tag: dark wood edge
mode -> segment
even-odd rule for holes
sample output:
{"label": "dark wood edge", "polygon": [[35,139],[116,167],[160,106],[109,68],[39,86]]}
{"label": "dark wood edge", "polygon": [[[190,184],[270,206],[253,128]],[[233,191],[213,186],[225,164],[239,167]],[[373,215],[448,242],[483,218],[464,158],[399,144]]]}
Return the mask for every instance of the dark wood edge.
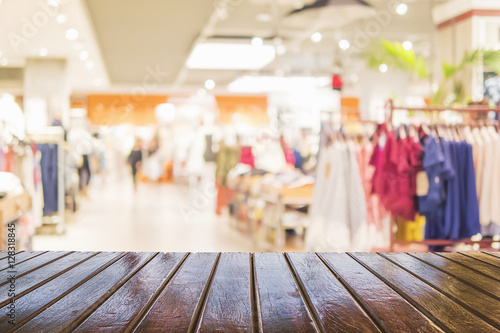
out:
{"label": "dark wood edge", "polygon": [[[82,263],[99,254],[101,252],[95,252],[97,253],[92,253],[90,256],[79,261],[73,265],[55,274],[40,282],[20,293],[16,295],[17,300],[18,299],[24,296],[29,293],[54,279],[70,270]],[[7,300],[3,302],[0,302],[0,308],[5,306],[9,304],[10,300]]]}
{"label": "dark wood edge", "polygon": [[[15,329],[17,329],[25,324],[54,304],[82,285],[113,264],[125,256],[127,252],[121,252],[123,253],[118,253],[116,257],[104,264],[99,268],[87,277],[50,302],[45,305],[35,312],[21,321],[17,324]],[[74,268],[79,265],[95,256],[92,256],[87,259],[83,260],[73,267]],[[13,332],[13,330],[7,332]]]}
{"label": "dark wood edge", "polygon": [[193,316],[190,324],[187,331],[193,333],[198,331],[200,327],[203,315],[208,299],[215,275],[216,275],[217,269],[220,261],[221,253],[219,252],[213,265],[212,269],[199,300]]}
{"label": "dark wood edge", "polygon": [[390,331],[364,301],[362,297],[356,293],[355,289],[351,287],[348,283],[335,269],[331,264],[327,258],[323,257],[321,253],[315,253],[318,257],[325,265],[330,271],[339,281],[348,292],[351,296],[356,302],[363,310],[378,329],[382,332],[390,332]]}
{"label": "dark wood edge", "polygon": [[251,300],[252,322],[252,333],[262,333],[263,329],[261,313],[260,304],[260,298],[258,290],[258,283],[256,274],[255,263],[255,254],[250,252],[250,278]]}
{"label": "dark wood edge", "polygon": [[388,257],[387,257],[382,253],[376,253],[379,255],[414,277],[418,279],[448,298],[468,311],[472,313],[486,322],[495,328],[500,329],[500,326],[494,322],[492,322],[490,318],[487,317],[482,313],[476,310],[476,309],[465,303],[460,299],[456,297],[439,287],[431,283],[410,270],[394,261]]}
{"label": "dark wood edge", "polygon": [[190,255],[192,253],[188,252],[184,256],[177,264],[168,276],[153,294],[150,299],[137,315],[131,322],[125,331],[126,333],[130,332],[134,332],[139,325],[144,319],[156,302],[159,297],[162,293],[166,287],[177,274],[180,269]]}
{"label": "dark wood edge", "polygon": [[355,256],[355,254],[351,253],[347,253],[348,255],[365,268],[392,289],[416,309],[419,311],[430,320],[436,324],[439,328],[445,332],[450,333],[454,332],[451,330],[438,319],[431,313],[417,303],[412,297],[401,290],[385,278],[379,274],[363,261]]}
{"label": "dark wood edge", "polygon": [[467,252],[457,252],[460,254],[467,257],[472,259],[477,260],[484,263],[489,265],[498,269],[500,269],[500,263],[499,261],[499,265],[496,265],[491,263],[487,261],[485,261],[480,258],[479,258],[472,256],[468,255]]}
{"label": "dark wood edge", "polygon": [[487,277],[491,278],[500,282],[500,276],[499,278],[491,276],[482,272],[478,270],[474,267],[472,266],[468,266],[462,263],[455,260],[454,259],[442,254],[443,253],[432,253],[434,254],[458,264],[464,267],[471,269],[480,274]]}
{"label": "dark wood edge", "polygon": [[308,294],[304,284],[294,265],[290,258],[288,253],[283,253],[284,258],[287,265],[296,285],[310,315],[317,331],[324,333],[326,332],[322,324],[318,313]]}
{"label": "dark wood edge", "polygon": [[[17,275],[16,278],[17,279],[31,273],[32,272],[50,264],[67,256],[73,253],[75,253],[75,251],[70,251],[72,252],[67,252],[58,257],[55,258],[32,269]],[[0,287],[8,283],[8,281],[4,281],[6,282],[0,283]],[[96,254],[91,254],[94,255]]]}
{"label": "dark wood edge", "polygon": [[405,253],[408,255],[424,263],[425,264],[430,266],[437,270],[458,280],[463,283],[468,285],[476,289],[482,293],[487,294],[487,295],[500,301],[500,297],[497,296],[493,294],[486,290],[482,289],[482,288],[471,283],[452,273],[446,271],[438,267],[431,263],[426,261],[426,260],[413,255],[410,253]]}

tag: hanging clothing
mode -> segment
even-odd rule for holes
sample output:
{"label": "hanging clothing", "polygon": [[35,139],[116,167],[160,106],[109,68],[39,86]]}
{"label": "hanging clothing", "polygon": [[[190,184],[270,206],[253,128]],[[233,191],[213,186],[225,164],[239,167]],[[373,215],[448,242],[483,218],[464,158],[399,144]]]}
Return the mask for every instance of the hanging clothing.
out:
{"label": "hanging clothing", "polygon": [[216,178],[222,186],[225,186],[228,175],[231,169],[232,169],[237,165],[240,160],[240,147],[237,145],[231,146],[227,145],[224,141],[221,141],[219,145],[220,147],[219,151],[217,155],[216,168]]}
{"label": "hanging clothing", "polygon": [[240,159],[240,163],[248,165],[252,167],[253,168],[255,168],[255,161],[254,156],[252,151],[252,147],[248,146],[242,146],[241,148]]}
{"label": "hanging clothing", "polygon": [[43,188],[43,197],[44,203],[43,212],[44,216],[56,214],[59,210],[58,197],[58,145],[52,144],[38,144],[37,148],[41,153],[41,172]]}

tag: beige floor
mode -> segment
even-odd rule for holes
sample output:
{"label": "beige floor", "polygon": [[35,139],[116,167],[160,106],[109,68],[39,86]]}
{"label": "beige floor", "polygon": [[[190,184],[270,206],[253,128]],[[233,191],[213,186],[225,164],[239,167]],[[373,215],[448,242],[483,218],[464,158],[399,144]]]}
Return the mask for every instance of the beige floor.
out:
{"label": "beige floor", "polygon": [[137,192],[134,192],[130,179],[103,183],[97,178],[89,189],[88,198],[82,200],[80,209],[66,225],[66,233],[62,235],[51,235],[35,236],[33,244],[34,250],[121,251],[188,251],[192,252],[211,251],[258,251],[250,239],[228,225],[227,219],[217,217],[213,212],[214,196],[209,186],[190,195],[187,186],[174,184],[139,184]]}

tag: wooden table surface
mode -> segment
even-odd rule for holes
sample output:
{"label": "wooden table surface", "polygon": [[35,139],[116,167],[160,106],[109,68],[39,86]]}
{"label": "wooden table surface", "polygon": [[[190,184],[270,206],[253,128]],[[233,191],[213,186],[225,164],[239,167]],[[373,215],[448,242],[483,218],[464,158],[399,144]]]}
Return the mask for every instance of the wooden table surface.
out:
{"label": "wooden table surface", "polygon": [[[16,254],[15,284],[9,283],[10,270],[6,251],[0,253],[0,300],[2,309],[0,332],[195,332],[316,332],[500,332],[500,253],[466,253],[187,253],[21,252]],[[9,321],[9,290],[15,287],[15,327]]]}

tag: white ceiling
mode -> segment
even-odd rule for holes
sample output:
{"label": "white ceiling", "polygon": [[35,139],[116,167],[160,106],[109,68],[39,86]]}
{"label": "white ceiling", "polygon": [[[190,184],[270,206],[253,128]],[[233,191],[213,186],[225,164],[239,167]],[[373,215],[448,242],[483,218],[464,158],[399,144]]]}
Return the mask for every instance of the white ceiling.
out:
{"label": "white ceiling", "polygon": [[[374,32],[373,37],[402,41],[411,39],[417,51],[430,55],[434,28],[431,15],[431,7],[445,0],[408,0],[408,13],[402,17],[396,14],[388,6],[394,0],[366,0],[374,6],[371,12],[362,7],[321,9],[290,16],[286,13],[312,1],[294,0],[113,0],[61,0],[58,11],[67,15],[67,21],[61,25],[53,18],[15,52],[7,37],[13,33],[21,34],[25,19],[32,20],[34,14],[43,10],[39,3],[46,0],[0,0],[0,50],[9,61],[8,67],[22,67],[26,57],[39,56],[40,48],[48,48],[47,57],[63,57],[69,59],[71,80],[74,91],[82,93],[92,91],[117,91],[133,93],[133,89],[142,86],[146,76],[154,69],[162,73],[158,85],[149,88],[148,92],[191,91],[202,87],[206,79],[214,79],[218,90],[224,91],[226,85],[241,76],[250,74],[321,75],[330,75],[334,62],[342,56],[337,41],[345,37],[353,46],[361,31],[382,24],[382,28]],[[185,68],[185,62],[196,43],[206,41],[226,41],[249,42],[256,35],[269,44],[280,42],[286,47],[286,52],[260,71],[223,70],[194,70]],[[92,70],[86,69],[84,61],[79,60],[77,46],[87,50],[95,64]],[[68,28],[76,28],[80,33],[77,41],[69,41],[63,36]],[[321,43],[313,43],[310,39],[311,34],[319,30],[323,36]],[[376,18],[385,10],[392,11],[385,23]],[[358,57],[361,49],[348,56]],[[257,20],[262,16],[267,16],[268,21]]]}

